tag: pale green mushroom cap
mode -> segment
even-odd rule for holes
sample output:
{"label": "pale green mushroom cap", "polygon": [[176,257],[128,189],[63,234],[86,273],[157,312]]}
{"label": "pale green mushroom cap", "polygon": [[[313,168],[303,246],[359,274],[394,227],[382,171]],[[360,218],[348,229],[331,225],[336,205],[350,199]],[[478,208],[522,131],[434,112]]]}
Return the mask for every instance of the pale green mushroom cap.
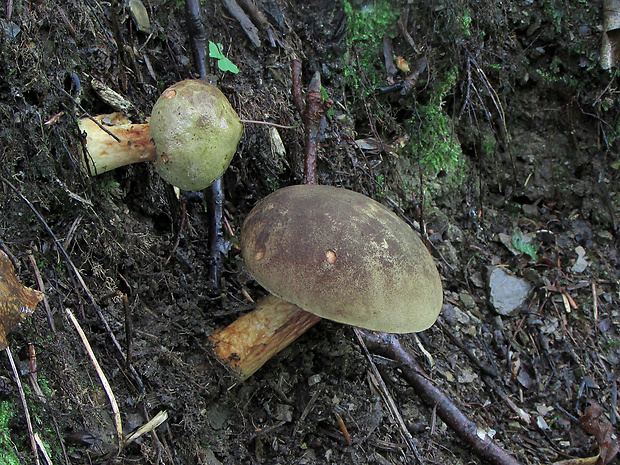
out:
{"label": "pale green mushroom cap", "polygon": [[390,210],[366,196],[346,189],[317,185],[299,185],[280,189],[259,202],[250,213],[242,228],[241,247],[244,260],[249,271],[260,284],[271,293],[312,313],[331,320],[381,332],[400,333],[418,332],[428,328],[436,321],[442,306],[443,295],[440,277],[431,256],[415,231]]}
{"label": "pale green mushroom cap", "polygon": [[150,121],[150,136],[156,146],[157,158],[155,166],[161,177],[168,182],[184,190],[195,191],[206,188],[222,175],[228,167],[235,152],[242,133],[242,125],[237,114],[221,91],[216,87],[201,80],[187,80],[177,83],[165,90],[154,106]]}

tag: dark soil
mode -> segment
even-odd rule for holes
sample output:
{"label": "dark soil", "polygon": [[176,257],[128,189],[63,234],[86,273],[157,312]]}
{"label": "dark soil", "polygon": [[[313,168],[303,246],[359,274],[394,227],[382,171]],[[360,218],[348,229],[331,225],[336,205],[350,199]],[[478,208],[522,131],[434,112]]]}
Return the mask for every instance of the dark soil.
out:
{"label": "dark soil", "polygon": [[[31,255],[41,275],[51,314],[42,307],[8,335],[12,353],[18,358],[34,430],[48,446],[53,463],[270,464],[362,464],[417,463],[387,405],[386,392],[392,398],[421,457],[429,464],[482,463],[405,381],[392,361],[374,357],[388,390],[379,390],[353,328],[323,320],[243,383],[210,353],[207,335],[247,311],[264,291],[246,272],[238,253],[238,235],[244,218],[256,202],[277,188],[303,181],[303,128],[291,97],[291,59],[301,59],[304,87],[318,70],[326,95],[335,102],[320,132],[319,182],[357,190],[386,204],[427,237],[443,281],[445,298],[440,323],[417,336],[402,336],[431,380],[480,428],[526,465],[597,455],[596,439],[577,422],[593,401],[601,406],[603,417],[618,426],[617,375],[620,356],[617,215],[620,208],[617,134],[618,98],[615,73],[602,70],[597,62],[601,39],[602,2],[517,1],[513,2],[391,2],[396,21],[382,33],[369,28],[367,41],[355,41],[357,13],[378,14],[385,1],[257,1],[270,26],[259,28],[260,46],[254,46],[222,1],[203,4],[207,35],[240,69],[239,75],[220,71],[212,60],[209,78],[225,93],[241,118],[297,127],[279,130],[286,153],[275,151],[270,127],[247,123],[234,161],[224,177],[228,230],[220,292],[209,281],[207,200],[197,194],[176,196],[149,164],[133,165],[91,178],[82,168],[83,146],[77,119],[117,110],[93,90],[94,78],[133,103],[128,115],[141,123],[165,87],[196,74],[182,2],[145,1],[153,31],[138,31],[128,9],[117,2],[12,2],[1,14],[0,29],[0,225],[2,249],[14,258],[21,282],[37,288]],[[13,405],[0,463],[34,463],[25,417],[7,358],[2,356],[2,419]],[[110,402],[65,309],[75,313],[113,390],[126,434],[166,410],[168,421],[116,454],[117,440]],[[490,301],[489,269],[498,265],[529,281],[534,291],[512,315],[498,315]],[[401,71],[387,80],[382,51],[383,34],[391,38],[394,56],[402,56],[412,68],[424,57],[428,64],[408,94],[374,92],[372,88],[400,82],[410,73]],[[448,135],[426,132],[423,110],[438,94]],[[454,165],[420,158],[420,149],[430,145],[457,146],[461,157]],[[94,298],[94,306],[57,246],[65,248]],[[33,348],[36,353],[36,377],[44,397],[36,396],[30,374]],[[56,236],[56,242],[9,182],[32,204]],[[129,366],[112,340],[112,334],[124,352],[132,339]],[[377,150],[360,149],[355,140],[375,141]],[[348,444],[338,419],[345,424],[352,443]],[[575,268],[580,252],[588,266]],[[495,373],[482,372],[475,359]],[[530,249],[517,238],[532,239]],[[368,52],[379,58],[368,64]]]}

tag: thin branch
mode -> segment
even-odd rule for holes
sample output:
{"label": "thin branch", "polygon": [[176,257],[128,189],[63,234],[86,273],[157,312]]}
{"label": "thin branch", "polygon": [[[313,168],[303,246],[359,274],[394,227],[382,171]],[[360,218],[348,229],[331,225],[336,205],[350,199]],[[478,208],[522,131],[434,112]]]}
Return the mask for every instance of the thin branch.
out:
{"label": "thin branch", "polygon": [[[45,287],[35,259],[32,253],[29,251],[28,256],[40,291],[44,293],[45,291]],[[49,324],[53,334],[56,334],[55,324],[54,323],[50,306],[45,293],[43,297],[43,302]]]}
{"label": "thin branch", "polygon": [[109,383],[96,357],[84,332],[79,323],[73,314],[69,309],[65,309],[67,315],[73,324],[77,331],[88,355],[92,363],[106,393],[110,402],[117,434],[118,444],[118,452],[122,451],[123,443],[123,433],[121,416],[115,396]]}
{"label": "thin branch", "polygon": [[208,57],[206,44],[207,42],[207,34],[202,19],[199,0],[185,0],[187,26],[193,53],[195,66],[201,79],[205,78],[207,74],[208,62]]}
{"label": "thin branch", "polygon": [[5,350],[9,359],[14,376],[18,389],[23,407],[28,430],[30,438],[31,446],[34,456],[36,465],[41,464],[38,457],[37,446],[34,433],[33,431],[31,419],[28,408],[25,395],[16,365],[9,347],[8,345]]}
{"label": "thin branch", "polygon": [[440,418],[450,427],[454,430],[458,437],[472,447],[473,451],[481,458],[494,465],[521,465],[516,459],[496,443],[482,430],[461,412],[450,398],[439,390],[435,385],[422,374],[422,370],[411,354],[401,344],[396,334],[376,333],[364,330],[359,330],[366,345],[371,352],[398,361],[401,366],[401,376],[415,389],[418,394],[430,407],[435,408]]}
{"label": "thin branch", "polygon": [[322,120],[328,109],[332,106],[333,102],[328,99],[323,99],[321,92],[321,83],[320,74],[316,72],[310,83],[306,97],[306,103],[304,107],[301,95],[301,63],[297,60],[292,61],[292,91],[294,103],[301,116],[305,131],[304,156],[304,179],[306,184],[318,184],[317,171],[318,136]]}
{"label": "thin branch", "polygon": [[374,362],[370,353],[364,341],[363,334],[359,328],[354,328],[356,335],[370,366],[375,379],[379,385],[382,396],[389,409],[389,410],[398,426],[402,436],[410,450],[421,465],[425,463],[413,441],[412,435],[407,428],[395,402],[390,394],[380,373]]}
{"label": "thin branch", "polygon": [[[206,189],[207,207],[209,223],[208,278],[214,292],[219,292],[222,273],[222,264],[225,247],[225,237],[223,231],[223,206],[225,201],[224,184],[221,177]],[[185,0],[190,42],[194,51],[194,60],[201,79],[205,80],[207,76],[207,65],[206,32],[202,20],[199,0]]]}

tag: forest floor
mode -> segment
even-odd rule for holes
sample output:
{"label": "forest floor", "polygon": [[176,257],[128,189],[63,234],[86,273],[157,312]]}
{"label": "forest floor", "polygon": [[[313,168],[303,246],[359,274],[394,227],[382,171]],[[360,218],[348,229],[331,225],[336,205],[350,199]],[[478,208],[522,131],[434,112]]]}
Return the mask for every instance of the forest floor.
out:
{"label": "forest floor", "polygon": [[[84,152],[77,119],[120,110],[119,105],[95,89],[102,84],[132,104],[126,111],[134,122],[143,123],[163,89],[182,79],[197,77],[183,2],[144,1],[150,25],[135,19],[136,2],[52,1],[12,2],[0,15],[0,246],[13,259],[21,283],[38,289],[37,270],[47,302],[8,334],[9,347],[17,361],[34,430],[53,463],[210,464],[375,464],[418,463],[413,447],[426,464],[485,464],[401,376],[401,368],[388,358],[372,356],[385,390],[351,327],[323,320],[242,383],[209,350],[208,335],[252,308],[252,301],[265,293],[246,271],[237,250],[240,225],[255,203],[277,188],[303,182],[304,131],[292,98],[291,61],[302,62],[302,89],[318,71],[324,96],[334,101],[319,129],[319,182],[360,191],[392,209],[426,237],[444,284],[444,303],[438,324],[420,334],[400,337],[429,380],[489,437],[524,465],[612,454],[618,443],[619,293],[617,216],[620,209],[617,77],[599,66],[602,1],[433,1],[363,0],[256,1],[263,20],[254,15],[254,40],[223,1],[203,2],[206,35],[240,71],[220,71],[215,58],[209,59],[209,80],[223,91],[243,120],[265,121],[293,127],[289,130],[246,122],[237,153],[224,177],[227,228],[221,288],[216,294],[208,277],[208,204],[202,195],[182,193],[180,199],[147,162],[90,177],[82,167]],[[35,464],[26,418],[7,356],[2,353],[0,379],[0,464]],[[110,385],[126,435],[164,410],[168,420],[120,451],[110,401],[66,309],[75,314]],[[59,250],[65,249],[86,286]]]}

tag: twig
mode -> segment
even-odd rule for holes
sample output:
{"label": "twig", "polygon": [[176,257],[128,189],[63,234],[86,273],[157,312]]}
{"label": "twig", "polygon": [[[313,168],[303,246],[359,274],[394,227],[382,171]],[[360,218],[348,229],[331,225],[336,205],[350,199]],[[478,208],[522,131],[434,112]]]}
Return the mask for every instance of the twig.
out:
{"label": "twig", "polygon": [[29,251],[28,255],[40,291],[44,293],[43,300],[43,303],[46,311],[48,322],[53,333],[56,334],[55,324],[54,323],[50,306],[46,296],[44,292],[45,290],[44,284],[42,278],[38,269],[36,261],[32,253]]}
{"label": "twig", "polygon": [[376,366],[366,345],[363,332],[358,328],[354,328],[355,333],[368,361],[375,379],[378,384],[379,390],[394,420],[397,424],[405,442],[415,457],[421,465],[425,463],[413,441],[412,435],[407,428],[395,402],[389,392],[377,367]]}
{"label": "twig", "polygon": [[393,78],[397,73],[398,71],[394,62],[394,54],[392,45],[392,41],[390,36],[386,34],[383,38],[383,51],[386,70],[387,75],[389,80]]}
{"label": "twig", "polygon": [[[225,238],[223,232],[222,218],[223,214],[223,206],[225,199],[223,179],[219,178],[206,189],[207,206],[209,225],[208,278],[214,292],[219,292],[222,270],[222,255],[225,248]],[[195,63],[201,79],[205,80],[207,76],[207,66],[206,33],[202,22],[200,4],[200,0],[186,0],[186,15],[189,28],[189,36],[194,52]]]}
{"label": "twig", "polygon": [[145,434],[153,431],[168,419],[168,415],[167,411],[159,411],[158,414],[145,424],[138,428],[134,431],[128,435],[125,441],[125,445],[126,445],[136,440],[140,437]]}
{"label": "twig", "polygon": [[471,446],[474,452],[481,458],[494,465],[520,465],[520,462],[493,441],[484,431],[480,429],[459,410],[450,398],[445,395],[424,376],[420,367],[411,354],[403,348],[397,336],[392,334],[375,333],[359,329],[361,335],[369,350],[376,354],[396,360],[400,363],[402,371],[401,375],[416,391],[421,398],[430,406],[436,409],[439,416],[447,425],[453,429],[459,438]]}
{"label": "twig", "polygon": [[256,27],[235,0],[223,0],[224,4],[231,14],[235,17],[242,27],[244,31],[255,47],[261,47],[261,41]]}
{"label": "twig", "polygon": [[109,399],[114,416],[114,421],[116,428],[118,443],[118,452],[122,451],[123,443],[123,434],[121,417],[117,402],[111,387],[107,379],[100,366],[96,357],[84,332],[79,323],[73,314],[69,309],[65,309],[67,315],[75,327],[79,335],[95,369],[99,377],[103,387]]}
{"label": "twig", "polygon": [[126,350],[126,370],[131,366],[133,350],[132,344],[133,340],[132,319],[132,314],[131,309],[129,303],[127,294],[123,293],[121,297],[123,304],[125,316],[125,328]]}
{"label": "twig", "polygon": [[446,328],[444,324],[439,320],[435,323],[441,330],[459,349],[463,351],[473,365],[479,370],[483,373],[492,377],[497,378],[498,374],[497,370],[491,365],[484,363],[468,348],[454,335],[450,328]]}
{"label": "twig", "polygon": [[202,80],[207,75],[208,61],[207,46],[206,48],[207,36],[206,31],[203,23],[202,18],[199,0],[185,0],[186,18],[190,40],[194,56],[194,63]]}
{"label": "twig", "polygon": [[222,177],[207,188],[206,195],[209,217],[209,259],[208,278],[214,292],[216,292],[220,289],[222,272],[222,258],[225,247],[225,238],[223,230],[223,208],[225,200],[224,183]]}
{"label": "twig", "polygon": [[303,102],[301,90],[301,63],[298,59],[292,61],[292,92],[294,104],[296,108],[300,115],[303,113]]}
{"label": "twig", "polygon": [[9,347],[8,345],[5,350],[7,354],[13,372],[20,396],[23,407],[28,430],[30,438],[31,446],[34,456],[36,465],[39,465],[40,463],[38,456],[37,446],[34,433],[33,431],[31,419],[26,401],[26,398],[16,365]]}
{"label": "twig", "polygon": [[175,239],[172,247],[167,257],[164,262],[164,264],[168,264],[170,260],[176,251],[180,242],[181,236],[183,232],[184,227],[187,215],[187,205],[184,200],[181,204],[181,217],[179,225],[175,234]]}
{"label": "twig", "polygon": [[302,124],[290,125],[283,125],[275,123],[263,121],[251,120],[241,119],[239,120],[243,123],[256,124],[261,124],[279,128],[288,129],[296,129]]}
{"label": "twig", "polygon": [[242,5],[252,19],[253,23],[259,27],[266,32],[269,38],[270,44],[272,47],[276,47],[276,42],[282,46],[282,45],[268,21],[265,15],[259,8],[253,0],[242,0]]}
{"label": "twig", "polygon": [[52,465],[52,461],[45,447],[45,446],[38,433],[34,433],[34,438],[37,445],[46,462],[48,465]]}
{"label": "twig", "polygon": [[305,132],[304,155],[304,179],[306,184],[318,184],[316,168],[317,164],[318,138],[318,134],[320,129],[321,121],[328,109],[332,106],[333,102],[328,99],[324,100],[321,91],[321,84],[320,75],[317,71],[313,77],[308,88],[305,107],[303,105],[301,94],[301,64],[298,60],[294,60],[292,64],[292,72],[293,76],[292,85],[292,90],[294,103],[301,116]]}

